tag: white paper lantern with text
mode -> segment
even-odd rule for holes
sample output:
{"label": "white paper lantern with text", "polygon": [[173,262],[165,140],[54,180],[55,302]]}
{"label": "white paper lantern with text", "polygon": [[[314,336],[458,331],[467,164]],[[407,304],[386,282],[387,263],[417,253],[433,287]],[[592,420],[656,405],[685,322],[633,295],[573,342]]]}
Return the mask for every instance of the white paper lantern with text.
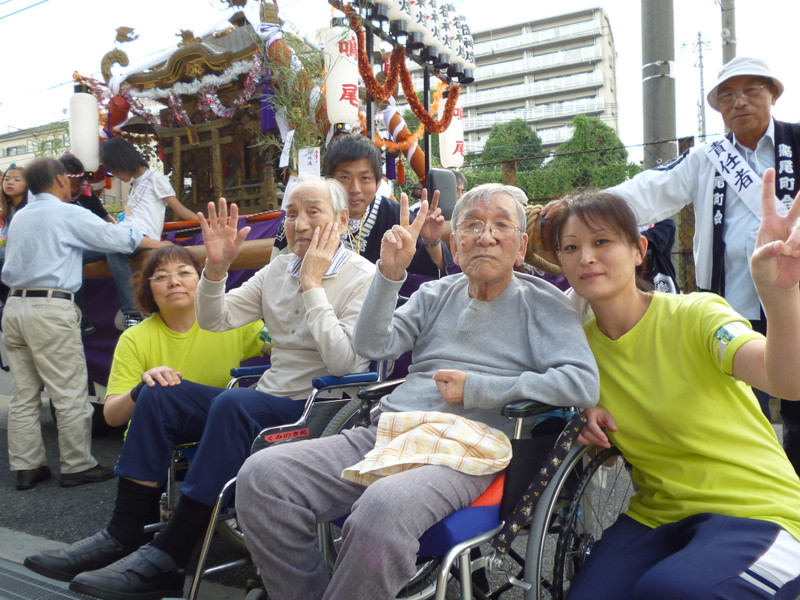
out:
{"label": "white paper lantern with text", "polygon": [[99,138],[100,132],[98,104],[94,96],[89,91],[89,87],[82,85],[75,85],[75,92],[70,100],[70,131],[71,151],[83,164],[86,171],[95,172],[99,167]]}
{"label": "white paper lantern with text", "polygon": [[359,107],[358,94],[357,38],[355,34],[351,29],[341,26],[334,26],[325,32],[323,49],[326,73],[325,82],[326,107],[329,121],[335,128],[340,124],[348,124],[353,127],[358,124],[358,111]]}
{"label": "white paper lantern with text", "polygon": [[[464,163],[464,136],[463,105],[462,98],[460,95],[456,102],[452,118],[448,127],[443,133],[439,134],[439,139],[440,161],[443,168],[460,168]],[[438,111],[437,119],[441,119],[444,113],[445,98],[442,98]]]}

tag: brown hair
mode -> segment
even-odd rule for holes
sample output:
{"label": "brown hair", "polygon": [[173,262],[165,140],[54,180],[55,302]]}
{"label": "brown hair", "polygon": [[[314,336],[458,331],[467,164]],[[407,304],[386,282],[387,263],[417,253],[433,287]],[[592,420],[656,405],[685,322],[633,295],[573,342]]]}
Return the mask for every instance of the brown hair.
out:
{"label": "brown hair", "polygon": [[[596,226],[601,224],[618,233],[626,239],[631,246],[638,246],[641,236],[635,214],[628,204],[620,197],[611,193],[594,189],[587,189],[564,197],[553,209],[549,221],[548,236],[551,247],[560,252],[560,235],[568,219],[573,215],[588,227]],[[653,291],[653,284],[641,277],[637,268],[636,284],[638,288],[644,291]]]}
{"label": "brown hair", "polygon": [[587,226],[602,224],[626,238],[631,245],[637,245],[641,237],[634,212],[623,199],[614,194],[594,189],[588,189],[564,197],[554,208],[549,220],[549,243],[556,251],[560,250],[560,238],[561,232],[569,217],[574,216]]}
{"label": "brown hair", "polygon": [[138,308],[145,314],[153,314],[159,312],[159,308],[156,303],[152,293],[149,279],[155,271],[167,263],[174,262],[184,263],[193,267],[200,273],[201,265],[192,253],[185,247],[177,245],[171,245],[159,248],[149,254],[145,260],[141,270],[136,278],[135,299]]}

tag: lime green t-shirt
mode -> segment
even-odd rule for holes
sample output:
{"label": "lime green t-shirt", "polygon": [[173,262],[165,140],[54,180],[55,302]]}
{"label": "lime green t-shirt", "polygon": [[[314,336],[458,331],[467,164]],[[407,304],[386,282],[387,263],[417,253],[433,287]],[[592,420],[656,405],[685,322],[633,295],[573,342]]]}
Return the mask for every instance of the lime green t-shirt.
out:
{"label": "lime green t-shirt", "polygon": [[619,431],[608,436],[633,466],[633,478],[638,488],[627,513],[637,521],[651,527],[673,522],[698,513],[715,513],[775,522],[800,541],[800,482],[749,386],[731,377],[733,356],[743,343],[762,337],[720,297],[712,294],[677,295],[656,293],[644,317],[625,335],[613,341],[600,332],[593,318],[584,325],[587,337],[598,364],[601,387],[600,406],[606,408],[615,419]]}
{"label": "lime green t-shirt", "polygon": [[166,326],[157,312],[139,324],[124,331],[120,337],[115,350],[106,394],[121,394],[130,390],[139,383],[144,372],[157,366],[168,366],[181,373],[184,379],[210,386],[225,387],[231,378],[230,369],[239,365],[244,360],[262,354],[262,341],[258,338],[264,323],[260,320],[226,332],[213,332],[201,329],[196,323],[185,333],[174,332]]}

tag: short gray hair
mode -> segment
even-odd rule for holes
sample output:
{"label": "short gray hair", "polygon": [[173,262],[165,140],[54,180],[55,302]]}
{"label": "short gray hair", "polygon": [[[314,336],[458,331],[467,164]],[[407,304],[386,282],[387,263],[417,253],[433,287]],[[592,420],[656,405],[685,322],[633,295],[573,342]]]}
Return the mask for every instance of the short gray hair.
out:
{"label": "short gray hair", "polygon": [[487,202],[496,195],[504,195],[508,196],[512,199],[517,210],[518,219],[521,233],[526,232],[526,216],[524,210],[524,205],[520,203],[518,195],[522,191],[512,186],[495,183],[486,183],[473,188],[464,194],[457,202],[453,210],[451,221],[451,227],[454,232],[459,224],[459,218],[462,212],[472,205],[481,202]]}
{"label": "short gray hair", "polygon": [[302,185],[312,185],[318,187],[323,187],[327,189],[334,212],[337,216],[341,211],[348,211],[348,196],[347,192],[340,182],[332,178],[328,178],[309,175],[302,175],[296,179],[291,189],[287,198],[287,203],[291,201],[291,198],[295,191]]}

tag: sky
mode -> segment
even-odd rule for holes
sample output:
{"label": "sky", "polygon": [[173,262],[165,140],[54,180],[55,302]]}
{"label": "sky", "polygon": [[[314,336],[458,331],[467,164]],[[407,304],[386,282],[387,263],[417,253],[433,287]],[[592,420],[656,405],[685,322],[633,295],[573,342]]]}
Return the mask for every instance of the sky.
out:
{"label": "sky", "polygon": [[[0,0],[0,42],[3,79],[0,88],[0,134],[67,118],[73,71],[100,79],[100,61],[104,54],[114,48],[115,29],[120,26],[134,27],[139,39],[121,46],[132,60],[177,45],[179,29],[190,29],[197,33],[221,19],[227,4],[217,0],[81,0]],[[620,138],[629,148],[633,160],[641,156],[642,131],[641,88],[641,3],[637,0],[572,0],[560,3],[525,2],[518,0],[453,0],[457,12],[463,14],[475,32],[586,8],[601,7],[607,10],[617,53],[617,78]],[[772,112],[777,118],[788,121],[800,121],[800,71],[796,68],[791,40],[796,37],[796,25],[800,20],[800,3],[796,0],[737,0],[736,5],[737,55],[757,56],[766,60],[787,89]],[[704,42],[703,56],[705,92],[714,85],[722,60],[720,31],[722,15],[717,0],[673,0],[675,28],[675,57],[677,137],[698,135],[697,105],[701,85],[696,44],[699,32]],[[325,0],[279,0],[279,14],[290,30],[310,38],[328,23],[333,11]],[[706,105],[707,134],[723,133],[720,115]]]}

